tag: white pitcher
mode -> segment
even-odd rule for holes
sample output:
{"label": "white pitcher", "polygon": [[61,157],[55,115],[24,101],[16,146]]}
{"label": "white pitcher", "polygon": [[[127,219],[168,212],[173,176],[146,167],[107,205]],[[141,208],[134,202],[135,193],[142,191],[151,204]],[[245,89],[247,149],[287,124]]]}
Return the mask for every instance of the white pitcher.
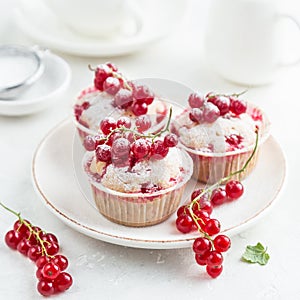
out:
{"label": "white pitcher", "polygon": [[300,30],[300,25],[292,16],[280,14],[277,8],[277,0],[213,0],[211,4],[204,44],[205,46],[205,54],[212,68],[223,77],[231,81],[247,85],[259,85],[269,83],[272,81],[282,60],[280,42],[278,31],[282,19],[284,18],[294,22]]}

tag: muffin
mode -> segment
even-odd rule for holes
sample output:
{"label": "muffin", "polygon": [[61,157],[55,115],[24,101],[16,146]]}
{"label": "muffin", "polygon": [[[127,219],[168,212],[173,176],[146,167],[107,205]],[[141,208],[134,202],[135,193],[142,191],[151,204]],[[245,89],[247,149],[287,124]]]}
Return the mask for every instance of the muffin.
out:
{"label": "muffin", "polygon": [[148,114],[156,117],[152,121],[153,131],[161,129],[164,125],[168,108],[166,103],[152,92],[147,86],[138,84],[138,81],[129,81],[120,73],[115,65],[108,63],[97,66],[95,72],[94,85],[81,91],[75,102],[74,109],[74,120],[80,137],[82,141],[88,135],[94,135],[100,132],[99,127],[101,120],[108,116],[116,118],[123,116],[127,116],[134,119],[137,116]]}
{"label": "muffin", "polygon": [[94,150],[86,152],[83,161],[83,166],[91,186],[94,201],[99,212],[108,219],[116,223],[128,226],[139,227],[153,225],[162,222],[171,216],[180,205],[183,192],[187,182],[191,177],[193,170],[192,159],[185,151],[177,147],[177,139],[174,134],[165,132],[165,136],[158,134],[146,134],[130,130],[131,138],[127,130],[122,127],[114,130],[113,134],[118,133],[118,137],[111,142],[109,133],[103,138],[100,144],[94,146]]}
{"label": "muffin", "polygon": [[[208,183],[214,183],[227,176],[241,169],[251,155],[255,146],[256,140],[256,132],[258,132],[258,147],[268,138],[270,125],[266,116],[259,108],[252,104],[244,101],[235,95],[230,96],[210,93],[204,97],[199,93],[194,93],[189,96],[188,102],[190,106],[177,115],[172,125],[172,129],[178,136],[179,140],[183,147],[191,156],[194,162],[194,170],[193,177],[201,182]],[[235,175],[232,179],[242,180],[249,175],[254,168],[258,159],[259,147],[244,172]]]}

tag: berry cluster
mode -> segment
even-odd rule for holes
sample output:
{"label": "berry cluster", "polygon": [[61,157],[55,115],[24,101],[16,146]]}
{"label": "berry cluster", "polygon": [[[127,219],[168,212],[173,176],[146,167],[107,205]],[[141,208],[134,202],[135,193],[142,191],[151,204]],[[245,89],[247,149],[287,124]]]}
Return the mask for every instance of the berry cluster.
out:
{"label": "berry cluster", "polygon": [[[102,135],[88,136],[84,139],[83,145],[87,151],[95,151],[95,155],[98,161],[108,163],[112,163],[118,167],[131,166],[135,163],[143,159],[162,159],[167,156],[170,147],[175,147],[178,142],[177,136],[174,134],[169,132],[169,128],[172,110],[170,110],[169,120],[165,128],[156,134],[149,133],[145,132],[151,128],[151,120],[149,115],[143,115],[136,118],[134,126],[132,124],[132,120],[129,118],[124,116],[120,117],[117,121],[110,117],[103,119],[100,124],[100,128],[103,133]],[[162,139],[158,139],[165,133]]]}
{"label": "berry cluster", "polygon": [[237,199],[243,195],[243,186],[239,181],[231,180],[226,183],[225,188],[213,186],[205,190],[203,189],[198,189],[193,192],[191,196],[191,202],[188,204],[180,207],[177,212],[176,226],[179,231],[183,233],[188,233],[194,230],[198,230],[203,236],[195,239],[193,246],[193,250],[195,253],[195,259],[197,263],[202,266],[206,266],[207,273],[213,278],[219,277],[223,269],[223,257],[222,252],[226,252],[231,247],[231,242],[228,236],[220,234],[221,224],[217,219],[211,217],[214,205],[219,205],[230,199],[232,200]]}
{"label": "berry cluster", "polygon": [[8,231],[5,236],[5,241],[8,247],[18,251],[22,254],[27,257],[35,263],[37,267],[36,274],[38,281],[37,288],[38,292],[44,296],[48,296],[62,292],[70,288],[73,282],[71,275],[66,272],[64,272],[68,265],[68,260],[64,255],[58,254],[60,248],[57,237],[53,234],[44,232],[41,228],[34,226],[27,220],[21,218],[20,214],[15,212],[9,208],[0,203],[1,206],[18,217],[18,219],[14,224],[13,229]]}
{"label": "berry cluster", "polygon": [[241,114],[246,112],[246,103],[237,97],[243,93],[238,94],[228,95],[209,93],[205,96],[204,96],[199,93],[195,92],[189,96],[188,101],[190,108],[189,117],[191,121],[198,123],[212,123],[216,121],[219,117],[230,113],[237,116]]}
{"label": "berry cluster", "polygon": [[119,108],[131,110],[134,115],[138,116],[146,114],[148,110],[148,106],[153,102],[154,98],[154,94],[150,91],[148,87],[144,85],[137,85],[132,82],[128,82],[121,73],[118,72],[118,68],[114,65],[110,63],[98,65],[94,71],[95,73],[94,84],[96,89],[107,92],[109,94],[114,96],[114,105]]}
{"label": "berry cluster", "polygon": [[220,234],[221,226],[220,222],[216,219],[211,217],[214,206],[220,205],[228,201],[232,201],[241,197],[244,192],[244,187],[240,181],[232,179],[234,176],[244,172],[247,167],[254,156],[258,146],[258,131],[256,131],[256,139],[255,146],[250,156],[241,169],[234,172],[227,176],[222,178],[217,182],[205,189],[197,189],[192,193],[190,202],[180,207],[177,211],[176,228],[183,233],[188,233],[196,229],[203,236],[196,238],[193,244],[193,250],[195,253],[195,259],[197,263],[202,266],[206,266],[206,271],[212,278],[216,278],[222,273],[223,267],[223,257],[222,253],[227,251],[231,247],[231,242],[228,236]]}

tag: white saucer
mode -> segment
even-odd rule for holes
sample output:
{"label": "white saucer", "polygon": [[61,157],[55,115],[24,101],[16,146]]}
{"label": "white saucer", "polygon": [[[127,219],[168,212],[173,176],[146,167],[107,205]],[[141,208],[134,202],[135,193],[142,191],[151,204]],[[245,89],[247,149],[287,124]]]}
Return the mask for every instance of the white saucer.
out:
{"label": "white saucer", "polygon": [[186,1],[182,0],[154,0],[150,1],[144,0],[139,0],[138,4],[140,8],[134,19],[130,18],[125,22],[120,34],[110,39],[98,39],[87,37],[74,33],[56,18],[41,1],[37,0],[20,1],[20,5],[16,12],[16,19],[21,29],[39,44],[45,47],[76,55],[100,57],[103,56],[115,56],[130,53],[144,48],[150,44],[164,37],[179,24],[184,14],[186,5]]}
{"label": "white saucer", "polygon": [[[182,234],[175,229],[175,214],[163,223],[153,226],[142,228],[131,228],[113,223],[104,218],[89,202],[81,192],[75,177],[73,162],[73,146],[75,130],[72,120],[68,119],[60,124],[47,134],[38,147],[34,156],[32,167],[34,185],[43,202],[52,213],[68,225],[78,231],[91,237],[115,244],[141,248],[168,249],[190,247],[198,233]],[[265,216],[279,195],[285,179],[286,167],[284,156],[280,147],[273,137],[271,136],[262,147],[258,163],[252,174],[244,181],[245,193],[239,200],[226,204],[215,209],[213,213],[220,221],[222,225],[222,232],[231,235],[241,232]],[[81,187],[88,195],[89,186],[87,181],[81,181]],[[75,138],[75,147],[81,146],[76,133]],[[190,182],[190,186],[194,186],[194,182]]]}
{"label": "white saucer", "polygon": [[55,103],[58,99],[60,94],[64,92],[70,83],[71,75],[71,71],[69,65],[62,58],[51,53],[50,51],[46,50],[43,57],[45,68],[43,73],[39,80],[35,83],[18,98],[14,100],[0,100],[0,115],[15,116],[30,114],[42,110]]}

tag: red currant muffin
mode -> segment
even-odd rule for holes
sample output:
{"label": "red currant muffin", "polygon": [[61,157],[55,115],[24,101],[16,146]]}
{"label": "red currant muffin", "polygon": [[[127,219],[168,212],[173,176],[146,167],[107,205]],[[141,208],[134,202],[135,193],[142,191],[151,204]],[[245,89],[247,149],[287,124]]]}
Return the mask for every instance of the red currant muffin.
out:
{"label": "red currant muffin", "polygon": [[[156,134],[145,133],[142,129],[146,129],[145,122],[140,122],[138,117],[135,124],[139,131],[131,130],[130,118],[122,117],[117,121],[113,121],[115,125],[111,126],[113,119],[110,120],[110,125],[104,128],[105,134],[95,141],[92,136],[89,150],[84,157],[83,164],[91,185],[94,201],[100,213],[113,222],[128,226],[138,227],[152,225],[162,222],[175,212],[179,205],[187,182],[191,177],[193,170],[192,159],[184,150],[177,148],[177,136],[164,129]],[[106,119],[102,122],[106,124]]]}
{"label": "red currant muffin", "polygon": [[108,63],[97,66],[95,70],[94,86],[84,89],[77,98],[74,107],[75,124],[76,124],[79,134],[82,139],[87,135],[96,134],[100,129],[99,127],[101,120],[108,116],[116,118],[123,116],[127,116],[134,118],[137,116],[148,114],[152,116],[156,120],[152,120],[153,130],[162,128],[166,119],[167,109],[167,104],[158,97],[145,85],[141,85],[134,81],[127,81],[124,76],[120,73],[115,65]]}
{"label": "red currant muffin", "polygon": [[[206,183],[213,183],[242,168],[252,153],[256,142],[256,133],[258,130],[259,138],[259,146],[269,137],[269,122],[265,114],[257,107],[240,99],[237,95],[222,95],[210,93],[204,97],[199,93],[192,93],[188,98],[189,107],[176,117],[172,125],[174,131],[178,136],[180,142],[184,148],[192,157],[194,161],[194,177],[200,181]],[[259,151],[256,151],[255,155],[245,171],[237,175],[235,179],[241,180],[247,176],[253,169],[256,163]]]}

